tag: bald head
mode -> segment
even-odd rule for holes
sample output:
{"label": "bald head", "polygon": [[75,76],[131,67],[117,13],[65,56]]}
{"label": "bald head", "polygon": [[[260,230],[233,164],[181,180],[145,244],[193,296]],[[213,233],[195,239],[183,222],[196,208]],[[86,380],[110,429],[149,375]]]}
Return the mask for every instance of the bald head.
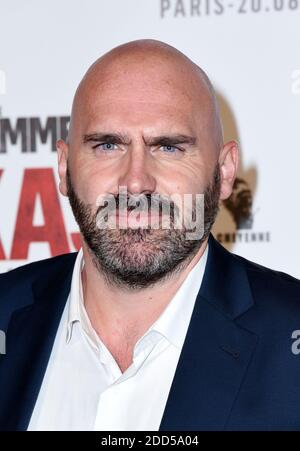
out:
{"label": "bald head", "polygon": [[73,102],[69,133],[69,141],[72,141],[82,122],[87,115],[94,114],[99,102],[103,103],[117,100],[130,102],[131,99],[148,102],[159,99],[171,104],[175,101],[179,109],[181,104],[190,103],[191,113],[195,115],[199,121],[199,126],[208,131],[216,149],[220,150],[223,144],[223,134],[218,105],[213,87],[206,73],[179,50],[161,41],[146,39],[142,39],[126,43],[114,48],[96,60],[87,71],[77,89]]}
{"label": "bald head", "polygon": [[[204,71],[178,50],[162,42],[151,40],[138,40],[116,47],[97,60],[88,70],[78,87],[73,103],[69,133],[69,143],[57,142],[61,193],[68,196],[75,216],[85,239],[85,243],[97,260],[101,268],[106,267],[113,274],[119,273],[121,278],[132,268],[132,274],[140,280],[147,274],[157,274],[163,267],[168,271],[199,248],[202,241],[190,240],[191,247],[185,242],[184,229],[173,234],[168,230],[150,230],[149,241],[142,235],[116,232],[99,234],[94,225],[99,205],[99,200],[108,194],[118,200],[121,192],[136,196],[158,194],[166,199],[173,199],[180,211],[187,210],[180,200],[187,194],[189,200],[195,195],[204,194],[206,240],[218,209],[218,201],[230,195],[238,161],[238,152],[236,144],[232,142],[223,145],[222,130],[216,97],[212,86]],[[126,279],[131,287],[133,280]]]}

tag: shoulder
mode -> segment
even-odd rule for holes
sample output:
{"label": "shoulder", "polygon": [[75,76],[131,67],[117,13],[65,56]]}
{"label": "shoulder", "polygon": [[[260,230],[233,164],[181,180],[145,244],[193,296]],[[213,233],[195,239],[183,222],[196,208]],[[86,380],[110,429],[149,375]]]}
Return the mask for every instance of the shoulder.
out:
{"label": "shoulder", "polygon": [[230,287],[229,291],[233,296],[237,293],[240,298],[249,294],[248,289],[255,301],[260,298],[269,299],[285,299],[296,300],[299,304],[300,298],[300,280],[290,275],[285,272],[270,268],[257,263],[228,250],[211,235],[209,243],[208,263],[209,281],[217,286],[216,291],[220,285]]}
{"label": "shoulder", "polygon": [[300,374],[299,358],[300,350],[300,281],[287,273],[269,268],[233,254],[233,258],[239,261],[243,266],[246,273],[253,300],[253,305],[236,319],[237,325],[256,335],[256,348],[252,358],[250,374],[257,385],[262,381],[264,386],[263,390],[267,397],[273,397],[279,400],[278,404],[294,402],[293,395],[299,399],[299,393],[293,389],[297,387]]}
{"label": "shoulder", "polygon": [[72,252],[74,253],[65,254],[41,260],[26,264],[9,271],[5,273],[0,273],[0,289],[6,287],[8,288],[12,283],[15,287],[15,284],[26,284],[31,283],[36,279],[42,275],[46,275],[50,271],[58,271],[63,268],[67,265],[74,263],[78,252]]}
{"label": "shoulder", "polygon": [[232,256],[240,261],[244,266],[250,279],[257,284],[259,284],[267,290],[275,291],[278,289],[286,289],[290,291],[294,290],[299,292],[300,288],[300,280],[292,276],[287,273],[264,266],[238,255],[232,253]]}
{"label": "shoulder", "polygon": [[41,283],[46,286],[56,281],[60,276],[65,274],[73,268],[77,254],[75,251],[74,253],[66,254],[30,263],[4,273],[0,274],[0,329],[5,329],[11,316],[14,311],[27,305],[32,302],[32,288],[35,283]]}
{"label": "shoulder", "polygon": [[284,272],[269,268],[249,260],[236,254],[232,254],[233,258],[237,259],[244,267],[246,271],[251,291],[256,305],[262,314],[266,311],[272,317],[277,316],[278,321],[283,320],[287,316],[291,318],[296,314],[300,324],[300,280]]}

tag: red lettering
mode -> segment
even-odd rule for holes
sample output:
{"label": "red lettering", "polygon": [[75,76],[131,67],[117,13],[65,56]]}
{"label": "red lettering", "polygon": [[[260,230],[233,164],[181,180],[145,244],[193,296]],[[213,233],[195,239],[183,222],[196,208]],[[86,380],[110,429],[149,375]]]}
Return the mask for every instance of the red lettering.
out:
{"label": "red lettering", "polygon": [[[13,242],[11,254],[11,259],[28,259],[29,246],[33,242],[48,242],[52,256],[70,252],[62,213],[58,195],[54,174],[52,168],[33,168],[24,170],[24,174]],[[34,225],[33,223],[36,200],[38,193],[40,197],[44,220],[44,225]]]}

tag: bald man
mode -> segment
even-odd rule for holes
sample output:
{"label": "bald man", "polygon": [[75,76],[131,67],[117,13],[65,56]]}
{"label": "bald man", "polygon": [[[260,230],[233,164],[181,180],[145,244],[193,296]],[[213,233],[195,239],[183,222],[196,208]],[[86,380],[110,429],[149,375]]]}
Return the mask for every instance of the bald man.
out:
{"label": "bald man", "polygon": [[1,276],[0,327],[6,334],[6,354],[0,360],[1,397],[0,402],[0,426],[2,430],[188,431],[209,430],[300,430],[300,359],[297,340],[300,335],[300,282],[289,275],[265,268],[227,251],[210,234],[220,203],[231,195],[238,167],[238,147],[235,141],[224,143],[218,105],[212,84],[203,70],[175,48],[155,40],[138,40],[119,46],[98,59],[89,69],[77,89],[73,103],[68,138],[57,142],[60,193],[68,198],[82,237],[82,249],[77,253],[65,255],[26,265]]}

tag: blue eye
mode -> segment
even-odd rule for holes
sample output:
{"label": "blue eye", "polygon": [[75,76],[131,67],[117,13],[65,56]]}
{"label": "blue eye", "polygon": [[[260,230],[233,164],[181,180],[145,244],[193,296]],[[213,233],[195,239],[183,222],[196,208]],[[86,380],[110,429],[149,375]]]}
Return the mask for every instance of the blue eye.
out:
{"label": "blue eye", "polygon": [[178,148],[174,146],[170,145],[162,145],[164,146],[160,146],[168,153],[172,153],[176,152],[177,149],[178,151]]}
{"label": "blue eye", "polygon": [[97,146],[97,147],[101,149],[101,150],[108,151],[115,150],[115,144],[113,143],[102,143]]}

